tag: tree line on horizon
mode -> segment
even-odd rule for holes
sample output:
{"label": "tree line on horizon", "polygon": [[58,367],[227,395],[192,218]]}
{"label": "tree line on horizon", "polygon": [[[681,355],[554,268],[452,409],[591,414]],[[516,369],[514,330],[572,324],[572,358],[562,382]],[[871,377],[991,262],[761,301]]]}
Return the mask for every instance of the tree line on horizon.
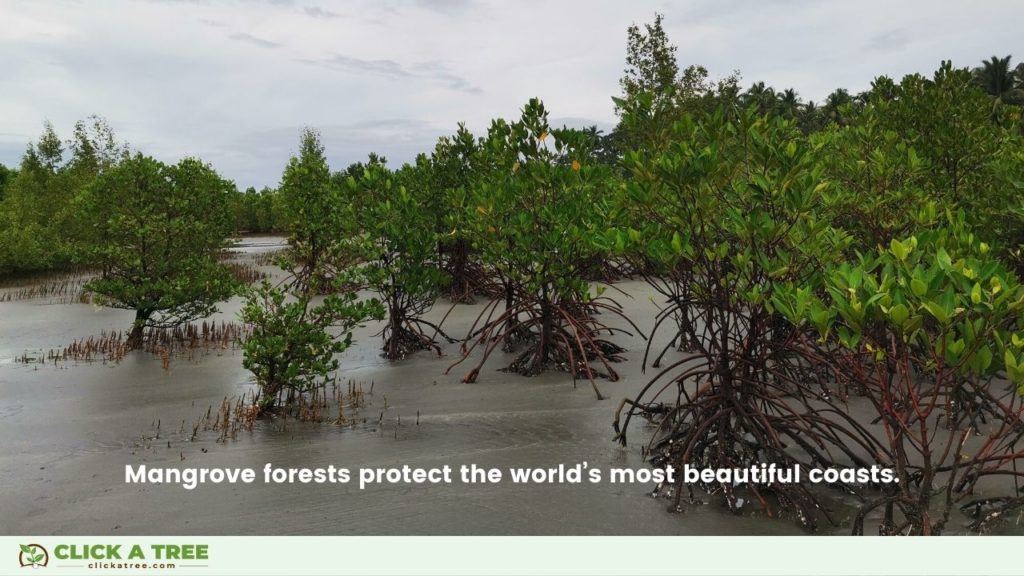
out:
{"label": "tree line on horizon", "polygon": [[[130,153],[127,144],[117,142],[115,134],[103,118],[93,116],[74,124],[70,139],[62,140],[51,123],[45,121],[42,136],[29,144],[17,167],[0,166],[0,275],[66,270],[83,264],[73,253],[73,240],[67,236],[67,225],[77,218],[67,210],[76,194],[94,181],[99,174]],[[677,102],[663,104],[677,111],[722,106],[755,110],[760,114],[778,116],[792,121],[806,133],[822,131],[832,124],[844,126],[877,95],[891,92],[895,84],[889,77],[876,77],[868,90],[855,94],[840,87],[819,103],[803,100],[793,88],[777,89],[760,80],[742,91],[738,72],[713,82],[707,69],[696,64],[679,70],[674,49],[663,30],[661,14],[652,23],[629,28],[628,71],[619,84],[626,99],[641,93],[660,94]],[[1011,55],[993,56],[969,71],[975,85],[991,99],[993,122],[1024,127],[1024,63],[1013,65]],[[265,186],[259,190],[251,186],[243,190],[234,189],[230,199],[233,234],[287,233],[289,224],[276,187]],[[593,126],[580,131],[593,140],[592,151],[594,158],[615,167],[631,144],[621,122],[607,135]],[[356,162],[334,175],[337,180],[361,169],[363,162]]]}

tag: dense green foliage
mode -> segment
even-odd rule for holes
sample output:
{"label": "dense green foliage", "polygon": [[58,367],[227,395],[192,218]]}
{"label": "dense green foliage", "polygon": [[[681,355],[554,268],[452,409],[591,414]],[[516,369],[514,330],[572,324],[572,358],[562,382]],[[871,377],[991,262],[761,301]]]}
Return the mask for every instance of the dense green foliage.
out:
{"label": "dense green foliage", "polygon": [[[118,142],[112,130],[102,118],[91,117],[74,125],[71,139],[62,140],[52,125],[46,122],[43,132],[36,142],[29,144],[17,169],[0,165],[0,275],[65,270],[81,265],[83,259],[76,257],[82,226],[91,226],[76,209],[74,199],[98,178],[129,156],[129,149],[125,144]],[[266,233],[283,231],[285,220],[278,194],[272,189],[266,188],[259,192],[251,188],[240,194],[232,183],[229,187],[228,204],[233,215],[227,233]]]}
{"label": "dense green foliage", "polygon": [[[1024,502],[1015,489],[1024,406],[1013,384],[1024,381],[1020,250],[1023,232],[1020,109],[1013,106],[1014,75],[993,81],[1008,62],[989,62],[974,72],[943,63],[932,78],[911,74],[898,83],[880,76],[869,91],[855,96],[837,89],[819,109],[788,91],[778,93],[761,83],[708,111],[704,95],[693,96],[694,105],[643,92],[631,93],[627,69],[617,131],[633,135],[622,152],[626,178],[621,204],[628,218],[610,238],[667,302],[655,322],[655,330],[673,330],[673,341],[653,359],[657,367],[673,345],[685,352],[660,371],[615,424],[623,444],[632,417],[639,414],[659,422],[646,451],[653,465],[744,468],[759,463],[809,467],[887,467],[900,479],[899,485],[875,486],[844,482],[844,489],[864,497],[851,529],[862,534],[868,514],[881,508],[880,534],[935,534],[943,532],[955,506],[969,498],[981,478],[1000,478],[1000,497],[970,502],[979,529]],[[834,522],[820,496],[803,486],[780,483],[762,486],[712,483],[704,488],[722,494],[732,509],[751,497],[767,510],[790,510],[809,529],[822,518]],[[649,86],[666,86],[669,97],[679,90],[661,77],[662,68],[646,66]],[[865,399],[876,416],[855,418],[847,405],[857,395]],[[630,54],[653,45],[646,38],[631,34]],[[678,507],[686,488],[679,483],[672,490]],[[980,445],[965,449],[974,433],[985,437]]]}
{"label": "dense green foliage", "polygon": [[[632,152],[625,157],[631,176],[621,201],[631,213],[629,227],[619,232],[617,243],[646,268],[648,281],[668,303],[655,321],[655,333],[667,328],[685,353],[654,377],[651,385],[679,389],[686,398],[663,424],[653,456],[658,462],[716,468],[743,468],[763,462],[790,468],[797,463],[807,467],[829,463],[812,451],[805,460],[787,448],[795,438],[813,438],[820,444],[839,443],[846,435],[840,422],[813,419],[811,407],[786,399],[804,376],[799,365],[789,362],[780,344],[787,338],[787,329],[774,310],[770,297],[782,287],[815,285],[825,265],[837,261],[850,241],[847,234],[833,228],[824,213],[822,172],[797,126],[781,117],[763,117],[752,108],[731,118],[721,111],[696,119],[686,116],[674,125],[669,146],[656,153]],[[772,487],[813,523],[814,500],[805,484]],[[732,506],[737,497],[732,486],[723,488]],[[656,356],[656,366],[668,349]]]}
{"label": "dense green foliage", "polygon": [[360,271],[363,283],[375,293],[388,310],[388,322],[383,331],[383,353],[386,358],[399,359],[416,350],[433,349],[441,353],[435,337],[443,334],[438,326],[421,317],[431,308],[443,285],[445,278],[438,264],[438,249],[437,215],[443,196],[433,194],[428,179],[430,169],[427,158],[421,157],[417,165],[407,165],[393,174],[382,162],[370,162],[360,178],[350,177],[347,181],[349,198],[358,198],[358,218],[367,246],[365,265]]}
{"label": "dense green foliage", "polygon": [[609,139],[621,152],[641,147],[656,148],[664,142],[665,133],[683,114],[709,112],[724,102],[735,101],[739,98],[738,76],[734,74],[715,82],[710,80],[709,71],[701,65],[691,65],[680,71],[676,56],[676,47],[672,45],[663,27],[663,15],[657,14],[652,24],[645,24],[642,29],[635,24],[627,30],[626,68],[620,82],[622,96],[613,100],[619,113],[630,113],[630,121],[619,125]]}
{"label": "dense green foliage", "polygon": [[227,268],[217,262],[231,228],[228,202],[233,186],[208,166],[195,159],[186,159],[171,167],[141,154],[134,154],[104,173],[82,190],[73,203],[74,211],[83,224],[77,239],[78,258],[101,274],[87,284],[87,289],[100,296],[107,305],[135,310],[136,315],[129,341],[132,346],[140,345],[144,327],[173,325],[208,316],[217,302],[228,298],[236,289]]}
{"label": "dense green foliage", "polygon": [[243,344],[243,366],[252,372],[260,389],[260,409],[269,409],[291,401],[296,395],[309,390],[325,381],[340,366],[336,356],[352,344],[352,329],[366,319],[381,316],[379,304],[373,301],[357,301],[353,294],[331,295],[314,304],[307,293],[290,293],[286,288],[265,282],[251,290],[239,317],[254,330]]}
{"label": "dense green foliage", "polygon": [[14,178],[8,175],[0,203],[0,273],[37,271],[69,267],[74,263],[75,249],[72,236],[81,225],[81,220],[72,207],[77,194],[100,175],[111,168],[125,156],[127,150],[115,141],[112,132],[102,120],[93,118],[75,124],[73,139],[63,142],[48,122],[37,143],[29,145]]}
{"label": "dense green foliage", "polygon": [[435,200],[439,258],[447,283],[447,295],[453,303],[468,303],[473,301],[475,295],[493,295],[496,287],[471,246],[471,235],[466,223],[472,215],[467,209],[470,189],[487,171],[493,168],[490,156],[484,153],[482,142],[477,140],[461,123],[455,135],[440,138],[429,160],[429,169],[426,176],[432,194],[440,197]]}
{"label": "dense green foliage", "polygon": [[343,201],[347,193],[338,179],[332,176],[318,133],[307,129],[301,136],[299,154],[291,158],[283,173],[280,194],[282,216],[291,234],[291,248],[278,260],[285,272],[285,277],[275,284],[266,281],[249,289],[239,318],[253,329],[243,344],[243,366],[252,372],[261,391],[260,409],[276,408],[280,403],[289,403],[299,395],[324,382],[340,366],[335,356],[349,347],[352,341],[352,329],[368,319],[380,319],[384,311],[377,300],[359,301],[354,292],[362,283],[363,269],[353,265],[370,253],[369,243],[358,231],[356,203]]}
{"label": "dense green foliage", "polygon": [[[579,131],[552,129],[548,123],[548,114],[541,101],[533,99],[524,107],[521,119],[512,123],[494,121],[482,146],[494,169],[488,170],[468,191],[462,223],[480,260],[497,275],[504,288],[505,312],[485,321],[471,349],[483,346],[481,365],[502,341],[509,350],[523,346],[509,369],[529,376],[551,367],[590,379],[603,373],[591,367],[589,361],[599,361],[606,376],[617,379],[610,363],[622,349],[601,337],[614,329],[596,321],[591,314],[597,310],[622,315],[614,301],[594,296],[584,276],[586,264],[606,252],[601,243],[610,216],[613,180],[608,166],[589,161],[588,139]],[[464,381],[474,381],[479,365],[464,376]]]}
{"label": "dense green foliage", "polygon": [[285,231],[285,225],[284,209],[276,190],[266,187],[259,191],[250,186],[243,192],[234,196],[232,200],[232,209],[234,220],[234,230],[240,233],[266,234],[273,233],[280,233]]}
{"label": "dense green foliage", "polygon": [[0,164],[0,203],[3,199],[5,194],[5,189],[8,187],[9,183],[15,179],[17,175],[17,171]]}
{"label": "dense green foliage", "polygon": [[291,246],[289,257],[297,268],[297,281],[304,288],[315,292],[326,288],[333,278],[344,271],[351,255],[345,244],[354,230],[355,222],[354,206],[343,198],[341,189],[333,179],[318,132],[306,130],[301,137],[299,154],[291,159],[284,172],[279,190]]}
{"label": "dense green foliage", "polygon": [[[1021,457],[1015,446],[1021,419],[1014,388],[991,381],[1002,371],[1017,386],[1024,384],[1024,333],[1019,332],[1024,292],[1016,276],[995,258],[987,245],[966,231],[959,217],[951,215],[941,228],[890,242],[890,247],[829,268],[819,295],[805,287],[775,293],[775,307],[798,326],[811,326],[817,341],[805,335],[808,356],[834,371],[840,384],[855,387],[872,405],[884,434],[874,449],[896,473],[900,482],[862,507],[854,521],[853,532],[863,534],[865,515],[878,508],[885,510],[879,529],[882,534],[941,534],[959,500],[987,476],[1005,473],[1004,465]],[[966,450],[967,441],[975,433],[984,434],[985,443]],[[999,508],[974,524],[979,528],[1002,513]],[[1020,505],[1014,496],[998,503],[1011,508]]]}

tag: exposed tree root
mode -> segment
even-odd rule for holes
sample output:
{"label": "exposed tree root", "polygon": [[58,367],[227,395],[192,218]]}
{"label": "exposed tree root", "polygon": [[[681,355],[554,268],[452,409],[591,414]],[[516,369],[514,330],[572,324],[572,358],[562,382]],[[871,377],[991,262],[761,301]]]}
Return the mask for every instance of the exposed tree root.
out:
{"label": "exposed tree root", "polygon": [[[484,308],[474,323],[462,348],[464,357],[450,366],[448,371],[465,360],[478,347],[484,349],[479,363],[463,377],[463,382],[473,382],[493,351],[502,345],[520,351],[506,370],[531,377],[546,370],[559,370],[571,373],[575,386],[577,378],[586,378],[591,384],[598,398],[605,398],[596,385],[595,378],[618,379],[618,374],[610,364],[623,360],[619,354],[624,350],[603,336],[620,332],[631,335],[628,331],[611,327],[594,319],[595,313],[606,312],[627,320],[617,303],[608,298],[598,298],[587,301],[561,301],[549,302],[537,299],[528,299],[506,308],[501,315],[495,313],[501,301],[494,300]],[[597,363],[601,368],[593,368],[590,363]]]}

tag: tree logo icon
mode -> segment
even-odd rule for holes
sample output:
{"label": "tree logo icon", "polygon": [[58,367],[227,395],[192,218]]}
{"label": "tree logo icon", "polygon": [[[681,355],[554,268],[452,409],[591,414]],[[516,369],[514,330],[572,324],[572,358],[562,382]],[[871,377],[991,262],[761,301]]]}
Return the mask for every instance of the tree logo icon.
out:
{"label": "tree logo icon", "polygon": [[30,566],[33,568],[46,567],[49,561],[49,555],[47,550],[41,544],[30,544],[26,545],[20,545],[19,562],[21,567],[26,567]]}

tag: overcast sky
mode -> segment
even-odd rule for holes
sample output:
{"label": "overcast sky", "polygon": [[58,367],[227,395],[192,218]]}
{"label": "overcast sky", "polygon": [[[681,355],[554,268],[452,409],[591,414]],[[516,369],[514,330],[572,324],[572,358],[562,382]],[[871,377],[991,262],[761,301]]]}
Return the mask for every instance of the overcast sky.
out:
{"label": "overcast sky", "polygon": [[16,165],[27,143],[38,136],[47,118],[67,138],[75,121],[93,114],[103,116],[132,147],[171,163],[186,154],[203,158],[241,186],[276,185],[304,125],[320,129],[333,169],[340,169],[376,150],[394,166],[432,148],[438,136],[454,131],[460,120],[480,134],[494,117],[513,118],[529,97],[541,96],[557,124],[612,126],[615,120],[612,102],[624,64],[626,28],[662,12],[681,64],[702,63],[718,78],[739,69],[745,86],[760,79],[778,88],[794,87],[804,99],[820,100],[837,86],[859,92],[878,74],[931,73],[943,58],[970,67],[990,56],[1019,53],[1024,1],[825,0],[543,1],[409,0],[332,2],[325,0],[185,0],[33,1],[0,0],[0,163]]}

